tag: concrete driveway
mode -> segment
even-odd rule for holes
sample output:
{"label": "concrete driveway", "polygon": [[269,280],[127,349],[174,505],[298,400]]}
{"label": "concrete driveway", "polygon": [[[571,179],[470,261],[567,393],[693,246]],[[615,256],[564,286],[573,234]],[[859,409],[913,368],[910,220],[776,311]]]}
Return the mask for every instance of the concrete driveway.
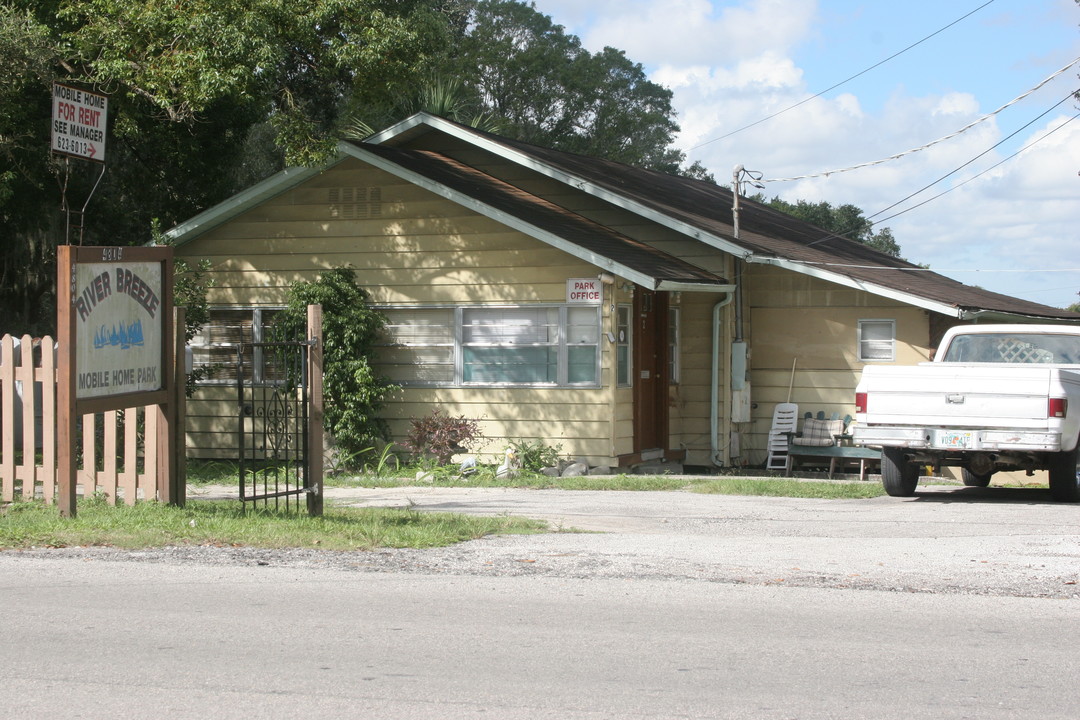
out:
{"label": "concrete driveway", "polygon": [[[411,507],[418,511],[524,516],[547,520],[554,529],[578,529],[586,532],[489,538],[444,549],[379,551],[364,560],[374,568],[491,575],[520,574],[580,577],[600,576],[673,577],[715,582],[800,586],[1067,598],[1080,598],[1080,507],[1051,502],[1045,489],[972,488],[930,485],[911,498],[880,497],[868,500],[825,500],[709,495],[681,492],[619,492],[416,487],[387,489],[327,489],[327,502],[355,507]],[[207,490],[203,496],[222,497],[234,492],[225,488]]]}

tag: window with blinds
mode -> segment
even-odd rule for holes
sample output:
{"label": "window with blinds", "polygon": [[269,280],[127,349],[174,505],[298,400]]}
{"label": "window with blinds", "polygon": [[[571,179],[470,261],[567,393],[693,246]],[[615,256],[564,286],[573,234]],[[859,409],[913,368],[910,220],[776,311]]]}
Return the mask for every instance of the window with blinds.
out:
{"label": "window with blinds", "polygon": [[384,343],[378,353],[378,368],[392,380],[404,385],[596,385],[599,377],[599,310],[595,307],[559,306],[485,308],[481,307],[382,309],[388,319]]}
{"label": "window with blinds", "polygon": [[[282,373],[272,353],[255,347],[251,343],[265,342],[269,337],[269,332],[274,316],[281,310],[265,308],[212,308],[209,312],[210,319],[202,328],[199,334],[192,338],[193,367],[208,369],[208,375],[202,382],[210,384],[230,384],[236,382],[238,375],[238,358],[242,364],[245,378],[256,383],[270,383],[281,379]],[[237,356],[242,346],[243,352],[242,357]]]}
{"label": "window with blinds", "polygon": [[378,369],[393,382],[401,384],[453,384],[455,373],[454,311],[445,309],[408,309],[383,311],[388,320],[384,330],[385,341],[378,350],[377,357]]}

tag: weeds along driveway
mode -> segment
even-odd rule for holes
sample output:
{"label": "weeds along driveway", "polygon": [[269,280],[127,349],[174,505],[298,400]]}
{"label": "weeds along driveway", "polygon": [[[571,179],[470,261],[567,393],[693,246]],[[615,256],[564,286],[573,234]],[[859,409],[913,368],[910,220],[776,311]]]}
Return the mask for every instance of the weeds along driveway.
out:
{"label": "weeds along driveway", "polygon": [[[912,498],[881,497],[868,500],[827,500],[710,495],[681,492],[580,491],[413,487],[385,489],[327,488],[327,503],[361,507],[412,507],[415,511],[520,515],[548,520],[554,532],[540,535],[488,537],[446,548],[320,555],[317,551],[232,551],[240,563],[257,556],[276,565],[307,561],[305,557],[319,555],[319,562],[357,571],[580,577],[662,578],[709,582],[1080,599],[1080,525],[1076,506],[1051,502],[1045,489],[929,487]],[[191,489],[191,498],[235,496],[233,488]]]}

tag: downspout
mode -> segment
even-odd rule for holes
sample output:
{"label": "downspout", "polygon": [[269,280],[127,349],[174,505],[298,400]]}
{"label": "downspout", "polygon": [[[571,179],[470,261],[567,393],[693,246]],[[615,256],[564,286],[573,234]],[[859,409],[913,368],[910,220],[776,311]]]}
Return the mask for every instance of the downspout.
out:
{"label": "downspout", "polygon": [[720,323],[720,317],[722,309],[733,301],[739,291],[737,284],[735,289],[726,295],[724,299],[714,304],[712,312],[712,348],[711,371],[710,406],[710,460],[715,467],[724,467],[722,452],[718,439],[720,420],[719,416],[720,398],[721,389],[720,384],[720,361],[722,329]]}
{"label": "downspout", "polygon": [[[710,462],[717,467],[724,467],[723,450],[719,444],[720,421],[719,413],[720,403],[720,361],[722,330],[720,323],[720,315],[723,308],[739,297],[741,289],[738,277],[735,277],[735,288],[725,298],[714,305],[712,313],[712,343],[710,405]],[[743,165],[736,165],[733,171],[733,182],[732,186],[733,198],[732,214],[733,218],[733,234],[735,241],[739,240],[739,187],[740,175],[744,170]],[[740,340],[742,334],[741,317],[736,318],[736,332]],[[724,391],[728,389],[730,381],[724,383]],[[741,315],[740,301],[737,305],[738,314]]]}

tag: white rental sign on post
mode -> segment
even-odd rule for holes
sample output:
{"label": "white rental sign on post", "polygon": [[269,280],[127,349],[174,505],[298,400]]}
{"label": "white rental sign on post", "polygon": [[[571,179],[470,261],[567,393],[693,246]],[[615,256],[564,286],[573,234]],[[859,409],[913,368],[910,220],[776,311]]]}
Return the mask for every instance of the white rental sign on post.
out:
{"label": "white rental sign on post", "polygon": [[107,96],[59,84],[54,84],[52,108],[52,150],[58,153],[99,162],[105,162],[107,107]]}

